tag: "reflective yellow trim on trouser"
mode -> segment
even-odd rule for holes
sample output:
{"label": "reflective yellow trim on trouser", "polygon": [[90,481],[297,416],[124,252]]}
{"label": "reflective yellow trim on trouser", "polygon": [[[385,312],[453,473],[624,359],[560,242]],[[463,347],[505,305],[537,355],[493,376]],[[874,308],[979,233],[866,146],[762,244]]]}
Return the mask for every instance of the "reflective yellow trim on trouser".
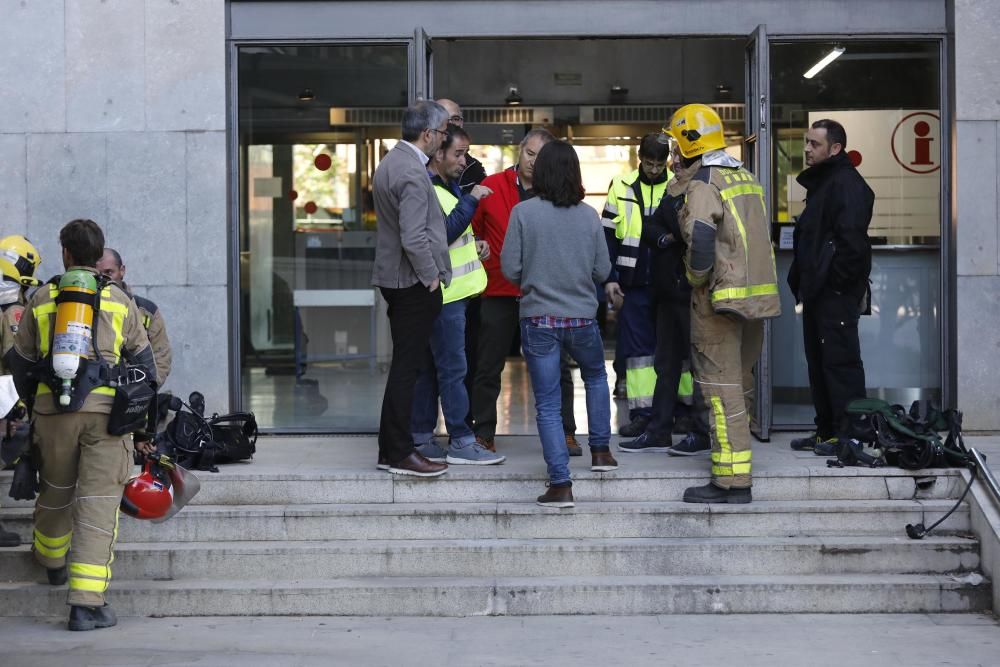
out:
{"label": "reflective yellow trim on trouser", "polygon": [[657,375],[654,367],[653,367],[653,356],[643,356],[627,358],[626,382],[629,410],[652,406]]}
{"label": "reflective yellow trim on trouser", "polygon": [[105,566],[80,563],[69,563],[69,590],[74,591],[82,591],[104,593],[108,588],[111,577],[111,571],[109,566]]}
{"label": "reflective yellow trim on trouser", "polygon": [[712,451],[712,475],[718,477],[731,477],[737,475],[751,475],[752,450],[734,452],[728,436],[728,430],[724,408],[721,399],[717,396],[711,396],[710,400],[716,428],[716,433],[720,449],[720,451]]}
{"label": "reflective yellow trim on trouser", "polygon": [[50,559],[59,560],[64,558],[69,549],[71,544],[72,532],[59,537],[52,537],[44,535],[36,529],[33,532],[33,549],[40,555]]}

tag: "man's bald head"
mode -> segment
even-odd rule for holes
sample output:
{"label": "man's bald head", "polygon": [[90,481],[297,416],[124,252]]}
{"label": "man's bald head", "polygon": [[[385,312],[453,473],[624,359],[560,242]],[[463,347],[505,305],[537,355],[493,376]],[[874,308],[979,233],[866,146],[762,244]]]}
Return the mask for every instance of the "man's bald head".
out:
{"label": "man's bald head", "polygon": [[462,127],[464,123],[461,107],[453,100],[447,98],[443,98],[435,101],[446,110],[449,115],[449,123]]}

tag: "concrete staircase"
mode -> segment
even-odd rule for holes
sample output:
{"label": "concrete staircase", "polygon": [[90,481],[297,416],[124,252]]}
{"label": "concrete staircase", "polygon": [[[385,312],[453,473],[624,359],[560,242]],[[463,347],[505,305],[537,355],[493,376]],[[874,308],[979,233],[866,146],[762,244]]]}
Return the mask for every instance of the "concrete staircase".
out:
{"label": "concrete staircase", "polygon": [[[705,460],[677,462],[656,456],[658,469],[638,469],[651,456],[621,457],[624,467],[612,473],[575,472],[575,510],[544,509],[532,501],[542,490],[537,451],[531,450],[530,464],[471,469],[455,467],[439,480],[398,479],[358,464],[320,472],[300,466],[284,469],[255,464],[227,466],[219,475],[200,473],[204,486],[195,503],[163,525],[123,518],[110,598],[121,615],[421,615],[425,616],[794,612],[970,612],[990,608],[991,583],[972,584],[966,575],[980,569],[979,542],[971,533],[968,507],[962,506],[931,538],[912,542],[904,534],[905,523],[931,522],[948,510],[963,488],[957,471],[941,470],[915,476],[899,470],[827,469],[803,459],[791,459],[792,465],[764,467],[755,478],[754,504],[743,506],[697,506],[677,502],[684,488],[703,480]],[[26,548],[0,550],[0,615],[63,616],[66,590],[48,587]],[[27,540],[30,533],[30,506],[6,500],[0,520]]]}

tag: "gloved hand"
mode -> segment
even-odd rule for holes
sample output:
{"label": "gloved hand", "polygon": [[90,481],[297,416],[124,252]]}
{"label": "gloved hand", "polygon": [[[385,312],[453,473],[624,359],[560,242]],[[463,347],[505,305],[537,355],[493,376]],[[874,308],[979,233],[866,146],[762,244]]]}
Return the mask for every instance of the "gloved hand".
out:
{"label": "gloved hand", "polygon": [[15,462],[14,473],[10,490],[8,495],[15,500],[34,500],[39,489],[38,471],[33,462],[29,454],[24,454]]}

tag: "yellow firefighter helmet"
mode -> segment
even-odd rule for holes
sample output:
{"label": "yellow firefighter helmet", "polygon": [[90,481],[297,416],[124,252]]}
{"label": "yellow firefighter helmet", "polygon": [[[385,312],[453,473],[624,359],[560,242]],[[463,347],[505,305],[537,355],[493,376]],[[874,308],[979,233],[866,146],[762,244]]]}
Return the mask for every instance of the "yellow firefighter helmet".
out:
{"label": "yellow firefighter helmet", "polygon": [[34,245],[29,242],[23,235],[11,235],[0,239],[0,272],[4,276],[23,285],[39,284],[38,280],[34,278],[34,274],[41,261],[40,255]]}
{"label": "yellow firefighter helmet", "polygon": [[710,151],[726,148],[722,123],[718,114],[709,106],[702,104],[688,104],[677,110],[671,118],[667,127],[663,128],[663,132],[669,135],[677,142],[681,154],[686,158],[696,157]]}

